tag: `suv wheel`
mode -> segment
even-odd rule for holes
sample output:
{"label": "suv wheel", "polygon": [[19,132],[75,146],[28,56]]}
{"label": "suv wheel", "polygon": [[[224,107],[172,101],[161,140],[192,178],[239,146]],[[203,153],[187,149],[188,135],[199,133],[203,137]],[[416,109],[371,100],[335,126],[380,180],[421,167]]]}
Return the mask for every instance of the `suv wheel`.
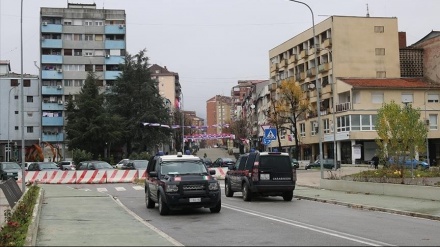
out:
{"label": "suv wheel", "polygon": [[291,192],[284,192],[282,196],[284,201],[292,201],[293,197],[293,191],[289,191]]}
{"label": "suv wheel", "polygon": [[155,205],[154,201],[151,200],[149,190],[147,186],[145,193],[145,198],[146,208],[154,208],[155,206]]}
{"label": "suv wheel", "polygon": [[225,187],[225,196],[228,197],[232,197],[234,193],[231,189],[231,186],[229,181],[227,181]]}
{"label": "suv wheel", "polygon": [[164,203],[161,195],[159,191],[158,196],[158,206],[160,215],[168,215],[170,210],[169,209],[165,202]]}
{"label": "suv wheel", "polygon": [[242,194],[244,202],[245,201],[250,201],[252,200],[252,196],[250,191],[249,186],[247,183],[243,183],[242,190]]}
{"label": "suv wheel", "polygon": [[210,207],[210,212],[213,213],[219,213],[221,209],[221,201],[219,201],[215,207],[211,208]]}

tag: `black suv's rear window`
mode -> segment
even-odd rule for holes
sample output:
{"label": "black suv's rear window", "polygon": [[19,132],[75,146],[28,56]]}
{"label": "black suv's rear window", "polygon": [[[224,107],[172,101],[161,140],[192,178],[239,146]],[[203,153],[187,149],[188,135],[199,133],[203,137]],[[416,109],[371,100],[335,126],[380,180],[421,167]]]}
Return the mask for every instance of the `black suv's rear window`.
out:
{"label": "black suv's rear window", "polygon": [[266,156],[260,156],[259,161],[259,168],[262,169],[270,169],[273,171],[287,172],[291,171],[292,167],[291,166],[290,159],[288,156],[268,155]]}

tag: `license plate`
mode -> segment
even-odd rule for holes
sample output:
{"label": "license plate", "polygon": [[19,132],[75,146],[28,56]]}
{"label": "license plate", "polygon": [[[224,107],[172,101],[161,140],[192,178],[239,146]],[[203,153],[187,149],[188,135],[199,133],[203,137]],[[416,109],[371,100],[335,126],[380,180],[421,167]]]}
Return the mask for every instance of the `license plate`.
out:
{"label": "license plate", "polygon": [[270,180],[270,174],[260,174],[260,180]]}
{"label": "license plate", "polygon": [[191,198],[190,197],[189,202],[201,202],[201,198]]}

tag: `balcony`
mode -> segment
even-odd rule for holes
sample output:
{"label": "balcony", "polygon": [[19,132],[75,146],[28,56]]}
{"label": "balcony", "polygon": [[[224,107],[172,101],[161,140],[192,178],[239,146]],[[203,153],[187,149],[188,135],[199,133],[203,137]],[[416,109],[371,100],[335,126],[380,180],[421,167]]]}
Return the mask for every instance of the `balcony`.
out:
{"label": "balcony", "polygon": [[271,64],[270,71],[272,72],[277,71],[279,67],[278,68],[278,63],[273,63],[275,64]]}
{"label": "balcony", "polygon": [[351,109],[351,102],[344,102],[346,103],[337,104],[336,107],[336,112],[342,112],[347,111]]}
{"label": "balcony", "polygon": [[63,126],[64,123],[63,118],[64,117],[42,117],[42,126]]}
{"label": "balcony", "polygon": [[42,110],[53,111],[63,111],[64,109],[64,103],[60,101],[56,101],[58,102],[43,102],[42,106]]}
{"label": "balcony", "polygon": [[60,24],[54,24],[44,23],[43,21],[41,29],[42,34],[43,33],[62,33],[62,25]]}
{"label": "balcony", "polygon": [[302,50],[300,53],[300,56],[302,59],[308,57],[309,53],[308,50],[304,49],[306,50]]}
{"label": "balcony", "polygon": [[307,72],[307,77],[311,77],[316,76],[316,68],[314,67],[315,68],[308,69]]}
{"label": "balcony", "polygon": [[122,56],[110,56],[110,55],[105,58],[105,64],[122,64],[126,61],[124,61],[124,57]]}
{"label": "balcony", "polygon": [[42,55],[42,63],[45,64],[62,64],[63,62],[63,57],[60,55]]}
{"label": "balcony", "polygon": [[296,54],[292,54],[288,60],[288,64],[296,63],[297,61],[297,55]]}
{"label": "balcony", "polygon": [[116,78],[120,75],[121,71],[105,71],[104,74],[104,79],[107,80],[116,80]]}
{"label": "balcony", "polygon": [[329,63],[324,63],[320,65],[319,66],[318,68],[320,73],[329,71]]}
{"label": "balcony", "polygon": [[58,86],[42,86],[42,95],[64,95],[64,88],[60,85]]}
{"label": "balcony", "polygon": [[105,34],[124,34],[126,33],[126,29],[125,25],[106,25],[105,28]]}
{"label": "balcony", "polygon": [[43,41],[42,39],[41,46],[43,48],[62,48],[62,40],[60,39],[44,39]]}
{"label": "balcony", "polygon": [[300,80],[305,80],[306,76],[306,73],[304,72],[300,72]]}
{"label": "balcony", "polygon": [[45,133],[43,130],[42,137],[42,141],[45,142],[63,142],[64,140],[64,135],[63,133],[49,132],[46,131]]}
{"label": "balcony", "polygon": [[61,80],[63,79],[63,75],[62,70],[42,70],[42,79],[56,79]]}
{"label": "balcony", "polygon": [[282,59],[279,66],[281,68],[287,66],[288,62],[287,63],[287,59]]}
{"label": "balcony", "polygon": [[277,87],[277,83],[272,83],[271,85],[270,83],[269,90],[271,91],[275,91]]}
{"label": "balcony", "polygon": [[331,38],[329,38],[325,39],[322,43],[322,47],[327,48],[332,46],[332,42]]}
{"label": "balcony", "polygon": [[126,44],[124,40],[105,40],[105,45],[104,43],[105,49],[125,49],[126,46],[124,45]]}

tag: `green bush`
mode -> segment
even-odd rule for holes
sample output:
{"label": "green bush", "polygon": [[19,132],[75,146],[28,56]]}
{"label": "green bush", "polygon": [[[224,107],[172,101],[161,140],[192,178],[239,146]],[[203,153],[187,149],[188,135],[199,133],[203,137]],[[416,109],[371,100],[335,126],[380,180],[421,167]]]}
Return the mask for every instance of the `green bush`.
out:
{"label": "green bush", "polygon": [[72,158],[76,165],[78,166],[80,162],[88,160],[92,160],[93,156],[93,154],[89,152],[83,151],[85,150],[74,149],[73,152],[73,158]]}
{"label": "green bush", "polygon": [[15,206],[15,210],[11,216],[10,211],[6,212],[5,213],[6,222],[5,226],[1,228],[0,235],[0,246],[24,246],[25,241],[29,225],[31,222],[34,207],[36,203],[38,196],[40,188],[34,184],[33,186],[29,187],[27,192],[24,195],[21,201]]}
{"label": "green bush", "polygon": [[151,154],[150,154],[147,152],[142,152],[138,154],[139,153],[134,152],[130,154],[129,159],[134,160],[149,160],[151,158]]}

